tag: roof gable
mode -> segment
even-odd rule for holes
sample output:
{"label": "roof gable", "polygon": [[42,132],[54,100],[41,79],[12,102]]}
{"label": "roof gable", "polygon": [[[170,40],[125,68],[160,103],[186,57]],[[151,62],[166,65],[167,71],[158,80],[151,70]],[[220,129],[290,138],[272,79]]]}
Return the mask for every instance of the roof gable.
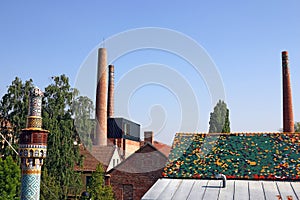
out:
{"label": "roof gable", "polygon": [[195,134],[177,133],[173,142],[172,149],[169,157],[169,161],[164,169],[163,176],[175,178],[214,178],[215,174],[224,173],[228,178],[253,179],[281,179],[300,180],[300,156],[299,152],[300,148],[300,133],[246,133],[224,134]]}
{"label": "roof gable", "polygon": [[140,147],[137,151],[132,154],[126,159],[118,165],[112,169],[108,171],[108,174],[112,173],[114,170],[125,171],[123,172],[134,173],[140,173],[149,172],[161,169],[164,167],[167,160],[167,157],[153,146],[153,145],[147,142],[144,146]]}
{"label": "roof gable", "polygon": [[[94,157],[100,162],[101,162],[106,172],[107,167],[108,167],[115,152],[115,150],[119,147],[113,146],[93,146],[91,152]],[[117,152],[120,158],[119,152],[118,149]]]}
{"label": "roof gable", "polygon": [[[153,141],[153,145],[152,143],[153,146],[167,157],[169,156],[171,148],[172,147],[168,145],[158,141]],[[141,141],[141,144],[142,146],[147,143],[145,141]]]}
{"label": "roof gable", "polygon": [[95,171],[97,166],[99,163],[99,161],[86,149],[82,146],[80,146],[80,155],[83,156],[83,164],[82,166],[76,165],[74,167],[75,171]]}

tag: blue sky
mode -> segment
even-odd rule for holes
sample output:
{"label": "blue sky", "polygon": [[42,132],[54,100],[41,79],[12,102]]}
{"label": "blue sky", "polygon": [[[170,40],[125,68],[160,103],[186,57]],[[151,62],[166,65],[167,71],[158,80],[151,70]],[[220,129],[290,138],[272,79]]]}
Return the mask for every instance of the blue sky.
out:
{"label": "blue sky", "polygon": [[[300,74],[300,11],[300,2],[296,0],[286,1],[260,1],[256,0],[247,2],[237,1],[193,1],[186,2],[178,1],[83,1],[74,0],[58,1],[29,1],[0,1],[0,65],[1,69],[0,80],[0,96],[6,92],[6,88],[17,75],[23,80],[32,78],[37,86],[43,88],[51,82],[50,76],[64,74],[68,75],[73,85],[76,81],[76,76],[82,64],[92,50],[106,38],[131,29],[147,27],[159,27],[174,30],[186,35],[194,40],[205,49],[215,64],[222,78],[226,94],[226,102],[230,110],[231,131],[277,131],[282,125],[281,66],[281,50],[289,50],[295,121],[300,121],[300,103],[300,82],[298,78]],[[149,84],[133,92],[128,108],[132,119],[146,128],[151,128],[151,116],[154,112],[152,123],[159,123],[166,121],[164,126],[160,129],[155,129],[157,139],[170,143],[176,131],[192,131],[180,129],[178,124],[182,121],[180,101],[168,89],[157,84]],[[167,52],[151,50],[145,50],[128,54],[115,61],[116,71],[116,84],[132,70],[144,64],[155,63],[166,65],[177,72],[189,83],[193,90],[199,107],[199,116],[200,125],[195,131],[207,132],[208,128],[209,113],[213,108],[215,102],[211,102],[209,92],[201,76],[197,76],[190,65],[182,59]],[[122,105],[122,100],[116,98],[116,104]]]}

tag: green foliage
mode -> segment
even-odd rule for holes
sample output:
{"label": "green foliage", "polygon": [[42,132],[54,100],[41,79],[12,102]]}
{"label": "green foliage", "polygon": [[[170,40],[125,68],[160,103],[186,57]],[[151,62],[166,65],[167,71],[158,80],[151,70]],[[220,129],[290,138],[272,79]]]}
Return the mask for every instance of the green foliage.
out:
{"label": "green foliage", "polygon": [[229,113],[229,109],[227,109],[225,120],[224,127],[223,125],[222,133],[230,133],[230,128]]}
{"label": "green foliage", "polygon": [[219,101],[214,108],[214,110],[211,114],[210,112],[210,117],[209,126],[210,124],[209,131],[211,133],[219,133],[223,132],[228,133],[230,132],[230,127],[229,114],[229,110],[227,107],[226,103],[223,101],[219,100]]}
{"label": "green foliage", "polygon": [[92,200],[113,200],[113,192],[111,186],[105,186],[104,181],[104,171],[102,166],[99,162],[99,164],[96,169],[96,171],[92,173],[92,176],[90,184],[88,186],[88,191],[90,195]]}
{"label": "green foliage", "polygon": [[42,172],[41,182],[40,191],[40,199],[43,200],[50,200],[48,199],[58,200],[59,198],[59,192],[60,190],[59,185],[55,177],[49,175],[47,169],[44,169]]}
{"label": "green foliage", "polygon": [[77,137],[72,116],[72,112],[71,108],[73,100],[78,93],[76,89],[71,88],[68,78],[64,75],[59,76],[61,77],[53,77],[54,83],[45,88],[43,111],[43,124],[44,128],[50,131],[48,138],[48,153],[45,166],[52,177],[55,177],[60,187],[59,195],[59,199],[67,199],[68,194],[75,192],[76,193],[81,187],[81,183],[80,174],[74,172],[74,165],[80,161],[79,148],[73,144],[75,138]]}
{"label": "green foliage", "polygon": [[11,156],[8,156],[4,159],[0,158],[0,200],[13,200],[18,199],[19,193],[20,183],[21,171],[18,165],[13,159]]}
{"label": "green foliage", "polygon": [[300,122],[295,122],[294,124],[295,132],[300,132]]}
{"label": "green foliage", "polygon": [[[2,118],[10,123],[12,127],[1,127],[1,132],[4,136],[12,145],[16,149],[18,149],[18,145],[17,143],[21,129],[26,127],[26,121],[28,112],[29,92],[33,87],[32,80],[26,81],[25,80],[24,84],[20,78],[16,77],[12,84],[8,88],[7,92],[2,98],[0,102],[0,111]],[[3,143],[5,145],[0,147],[0,154],[6,156],[11,155],[14,159],[14,160],[18,159],[16,153],[9,147],[7,143]]]}
{"label": "green foliage", "polygon": [[85,96],[81,96],[77,98],[76,98],[71,107],[73,112],[76,131],[78,134],[80,138],[81,143],[83,143],[85,147],[90,149],[92,146],[91,134],[95,125],[94,121],[92,120],[91,120],[94,109],[93,103],[92,100]]}
{"label": "green foliage", "polygon": [[[43,128],[50,131],[48,135],[48,154],[45,160],[44,170],[42,178],[41,191],[41,199],[67,199],[68,194],[78,196],[82,185],[79,173],[74,172],[74,165],[83,162],[79,154],[79,150],[78,146],[74,146],[73,142],[80,137],[85,145],[90,146],[91,142],[89,137],[94,123],[89,119],[93,109],[93,102],[86,97],[77,97],[78,91],[70,86],[68,77],[61,75],[52,78],[54,82],[46,87],[44,93],[42,114],[43,120]],[[15,149],[18,149],[18,140],[21,129],[25,128],[28,111],[29,92],[33,87],[33,80],[22,82],[20,78],[16,77],[12,83],[8,88],[7,92],[2,98],[0,102],[0,120],[7,120],[13,126],[9,127],[0,127],[1,134],[10,142]],[[0,155],[6,156],[12,155],[14,159],[18,161],[16,153],[11,150],[7,143],[3,143],[0,147]],[[74,116],[77,121],[74,123]],[[52,195],[59,195],[56,198]],[[3,138],[0,138],[1,143]]]}

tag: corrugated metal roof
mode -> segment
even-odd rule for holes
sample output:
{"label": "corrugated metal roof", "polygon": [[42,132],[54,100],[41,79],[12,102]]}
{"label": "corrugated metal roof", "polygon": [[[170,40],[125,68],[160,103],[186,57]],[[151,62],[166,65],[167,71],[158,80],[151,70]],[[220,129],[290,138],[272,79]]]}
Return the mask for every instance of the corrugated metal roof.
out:
{"label": "corrugated metal roof", "polygon": [[156,199],[167,200],[192,200],[196,199],[205,200],[229,200],[227,199],[241,200],[245,199],[246,200],[271,200],[275,199],[290,200],[299,200],[300,196],[300,182],[266,181],[244,180],[226,180],[226,187],[222,188],[222,180],[210,180],[188,179],[168,179],[164,178],[158,180],[142,198],[142,200],[152,200]]}

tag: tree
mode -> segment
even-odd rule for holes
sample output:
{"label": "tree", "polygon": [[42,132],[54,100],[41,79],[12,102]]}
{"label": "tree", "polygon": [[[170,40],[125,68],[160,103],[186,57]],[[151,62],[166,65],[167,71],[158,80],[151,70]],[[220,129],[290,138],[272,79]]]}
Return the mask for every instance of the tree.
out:
{"label": "tree", "polygon": [[210,119],[209,126],[210,124],[209,131],[211,133],[218,133],[222,132],[225,133],[229,133],[230,131],[229,111],[225,102],[220,100],[219,101],[214,108],[214,110],[211,114],[210,112]]}
{"label": "tree", "polygon": [[[300,132],[300,122],[295,122],[294,125],[295,132]],[[282,130],[281,131],[282,133]]]}
{"label": "tree", "polygon": [[0,200],[12,200],[19,199],[19,193],[20,183],[21,171],[18,165],[13,159],[11,156],[8,156],[4,159],[0,158]]}
{"label": "tree", "polygon": [[[27,115],[28,113],[29,92],[33,87],[33,83],[31,79],[23,83],[20,78],[16,77],[12,83],[8,88],[7,92],[2,98],[0,102],[0,112],[2,116],[3,120],[9,122],[5,124],[10,125],[8,126],[1,127],[0,130],[2,134],[11,144],[15,149],[18,149],[18,145],[17,143],[21,129],[25,128],[26,126]],[[3,143],[5,144],[0,148],[0,154],[6,156],[11,155],[14,159],[14,160],[18,159],[17,154],[9,147],[7,143]]]}
{"label": "tree", "polygon": [[[79,147],[72,144],[78,137],[78,133],[83,134],[85,128],[89,129],[92,122],[88,118],[91,114],[93,105],[91,100],[86,97],[77,97],[78,91],[70,86],[69,79],[64,75],[52,77],[53,82],[45,88],[44,93],[42,114],[43,120],[43,128],[50,131],[48,138],[47,157],[43,168],[42,183],[41,187],[48,188],[49,191],[43,192],[41,198],[50,199],[49,194],[54,200],[53,194],[58,194],[58,199],[66,199],[68,194],[79,195],[82,183],[78,172],[74,172],[74,165],[82,162],[82,158],[79,154]],[[18,141],[20,130],[26,127],[26,121],[28,113],[29,92],[33,87],[33,82],[31,79],[23,83],[17,76],[8,89],[7,93],[3,96],[0,102],[0,118],[1,125],[0,129],[1,133],[12,145],[16,150],[18,147]],[[17,162],[19,160],[15,153],[8,147],[7,143],[2,142],[0,146],[0,155],[7,156],[12,155]],[[81,126],[78,132],[74,125],[74,116],[79,116]],[[73,106],[81,107],[77,110],[72,110]],[[84,134],[84,142],[89,142]],[[2,124],[8,124],[11,126],[2,126]]]}
{"label": "tree", "polygon": [[227,109],[226,114],[225,121],[222,131],[222,133],[230,133],[230,128],[229,113],[229,109]]}
{"label": "tree", "polygon": [[[55,177],[60,189],[59,194],[59,199],[67,199],[69,194],[79,192],[81,188],[81,183],[80,174],[74,171],[74,165],[80,162],[79,148],[73,144],[76,137],[77,137],[72,116],[72,111],[71,109],[72,103],[78,93],[78,91],[70,86],[69,79],[64,75],[57,77],[53,77],[54,82],[47,87],[45,89],[43,105],[43,127],[51,132],[48,135],[48,153],[45,164],[49,174],[53,177]],[[78,194],[72,194],[76,196]]]}
{"label": "tree", "polygon": [[104,171],[102,166],[100,162],[97,167],[95,172],[92,173],[91,181],[90,182],[87,189],[89,193],[92,200],[113,200],[113,192],[111,186],[105,186],[104,181]]}
{"label": "tree", "polygon": [[94,121],[92,120],[91,120],[94,109],[93,103],[92,100],[85,96],[80,96],[73,101],[72,105],[72,109],[76,131],[80,138],[81,143],[83,143],[86,148],[90,149],[92,146],[91,134],[94,129],[95,125]]}
{"label": "tree", "polygon": [[48,174],[48,172],[46,168],[44,168],[44,170],[42,172],[41,182],[40,189],[40,199],[42,200],[46,200],[50,199],[57,200],[59,199],[59,192],[60,190],[59,185],[55,177],[52,176]]}

